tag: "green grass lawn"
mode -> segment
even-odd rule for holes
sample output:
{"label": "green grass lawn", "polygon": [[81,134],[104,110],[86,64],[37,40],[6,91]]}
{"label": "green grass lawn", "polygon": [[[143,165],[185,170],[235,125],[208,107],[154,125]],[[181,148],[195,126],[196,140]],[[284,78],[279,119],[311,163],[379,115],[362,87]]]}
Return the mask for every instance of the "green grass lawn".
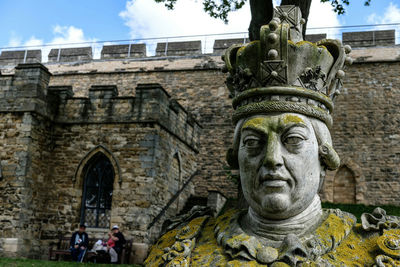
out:
{"label": "green grass lawn", "polygon": [[[60,262],[54,261],[33,260],[29,259],[16,259],[4,258],[0,258],[0,266],[15,267],[48,267],[52,266],[59,267],[72,267],[76,266],[85,267],[89,266],[93,267],[98,266],[115,266],[117,265],[105,264],[81,263],[58,261]],[[140,265],[139,265],[121,265],[119,266],[140,267]]]}

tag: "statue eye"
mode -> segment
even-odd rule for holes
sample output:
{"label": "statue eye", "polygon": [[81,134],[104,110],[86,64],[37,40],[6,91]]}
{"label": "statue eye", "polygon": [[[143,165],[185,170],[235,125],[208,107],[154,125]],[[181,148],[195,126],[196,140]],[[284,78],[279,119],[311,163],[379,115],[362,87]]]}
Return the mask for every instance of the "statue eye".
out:
{"label": "statue eye", "polygon": [[249,148],[255,148],[259,147],[261,143],[260,139],[253,137],[249,137],[251,138],[246,138],[244,141],[244,145]]}
{"label": "statue eye", "polygon": [[303,140],[304,142],[304,138],[301,138],[303,137],[297,135],[292,135],[294,136],[289,136],[284,140],[285,144],[292,145],[299,145]]}

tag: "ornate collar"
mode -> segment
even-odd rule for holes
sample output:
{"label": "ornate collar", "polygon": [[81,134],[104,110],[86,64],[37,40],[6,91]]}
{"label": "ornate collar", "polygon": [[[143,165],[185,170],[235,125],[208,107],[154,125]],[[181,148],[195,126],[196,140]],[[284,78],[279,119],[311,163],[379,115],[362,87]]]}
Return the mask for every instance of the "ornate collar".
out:
{"label": "ornate collar", "polygon": [[323,219],[319,226],[313,232],[303,236],[298,237],[293,234],[287,235],[283,241],[278,243],[273,240],[264,239],[249,235],[243,231],[239,224],[239,219],[246,213],[245,211],[231,210],[218,218],[214,230],[215,236],[219,245],[223,247],[226,253],[233,259],[245,259],[251,261],[255,260],[262,264],[269,264],[278,260],[286,262],[293,266],[298,262],[309,260],[315,260],[320,256],[325,254],[335,249],[348,235],[356,222],[356,218],[351,214],[338,210],[323,210]]}

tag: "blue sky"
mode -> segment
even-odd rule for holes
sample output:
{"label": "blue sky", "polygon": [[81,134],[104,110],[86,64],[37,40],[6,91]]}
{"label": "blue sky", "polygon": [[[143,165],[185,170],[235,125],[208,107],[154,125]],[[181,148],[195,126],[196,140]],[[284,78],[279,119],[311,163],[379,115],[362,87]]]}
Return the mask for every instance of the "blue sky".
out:
{"label": "blue sky", "polygon": [[[227,26],[220,21],[208,17],[201,9],[201,0],[179,0],[175,11],[167,11],[162,4],[157,4],[150,0],[11,0],[0,0],[0,47],[27,45],[40,45],[46,43],[57,43],[128,39],[133,38],[174,36],[230,32],[241,32],[246,31],[250,17],[249,7],[245,5],[244,9],[229,15],[230,22]],[[338,16],[331,11],[330,3],[321,4],[318,0],[314,0],[310,18],[310,27],[388,23],[400,22],[400,0],[372,0],[371,7],[365,7],[362,0],[352,0],[345,16]],[[331,31],[331,37],[341,36],[338,31]],[[274,0],[277,4],[280,0]]]}

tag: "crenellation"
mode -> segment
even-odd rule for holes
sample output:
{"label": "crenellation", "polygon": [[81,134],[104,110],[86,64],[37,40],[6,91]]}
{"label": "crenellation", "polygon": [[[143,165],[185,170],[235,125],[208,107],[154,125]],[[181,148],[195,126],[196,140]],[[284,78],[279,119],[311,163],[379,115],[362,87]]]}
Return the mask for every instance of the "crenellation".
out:
{"label": "crenellation", "polygon": [[327,38],[327,34],[308,34],[305,36],[305,40],[311,42],[316,42]]}
{"label": "crenellation", "polygon": [[226,49],[235,44],[241,44],[241,45],[249,42],[249,39],[247,38],[237,38],[233,39],[219,39],[215,40],[213,47],[213,53],[216,54],[222,54]]}
{"label": "crenellation", "polygon": [[395,30],[381,30],[379,31],[375,31],[353,32],[343,32],[342,37],[343,43],[349,45],[354,48],[366,47],[385,46],[395,46]]}
{"label": "crenellation", "polygon": [[48,56],[48,62],[72,62],[85,61],[89,61],[93,59],[92,54],[92,47],[80,47],[76,48],[65,48],[51,49],[51,50]]}
{"label": "crenellation", "polygon": [[[139,84],[136,89],[136,97],[127,97],[129,96],[118,97],[117,86],[93,85],[89,90],[89,97],[72,97],[70,91],[70,87],[49,87],[53,92],[56,91],[59,96],[61,101],[57,111],[57,115],[54,119],[56,123],[67,124],[98,123],[103,122],[122,123],[145,122],[149,122],[153,121],[159,124],[172,133],[176,135],[187,144],[198,151],[199,134],[201,127],[175,100],[170,100],[169,94],[158,84]],[[176,103],[173,109],[170,103]],[[187,136],[187,132],[192,133]]]}
{"label": "crenellation", "polygon": [[[146,52],[147,48],[145,43],[138,43],[111,45],[103,45],[101,52],[100,59],[94,59],[93,54],[92,47],[54,48],[48,53],[48,61],[43,63],[53,64],[58,63],[68,64],[68,63],[105,61],[110,60],[153,60],[153,58],[176,57],[196,57],[200,55],[208,56],[202,52],[202,41],[198,40],[196,41],[168,42],[161,42],[156,44],[155,56],[148,56]],[[379,31],[345,32],[342,35],[343,42],[350,45],[355,48],[362,47],[375,47],[379,46],[390,47],[395,47],[395,30],[383,30]],[[18,51],[3,51],[0,55],[0,65],[3,70],[7,69],[8,71],[13,67],[20,63],[42,63],[41,50],[20,50]],[[250,42],[248,38],[234,38],[232,39],[215,39],[213,46],[213,51],[212,55],[220,55],[230,46],[234,44],[242,44]],[[326,38],[328,34],[310,34],[305,36],[307,41],[314,42]],[[195,67],[202,68],[210,64],[206,62]],[[153,69],[157,71],[164,69],[164,66],[158,66]],[[119,71],[126,71],[130,68],[120,67]],[[76,71],[71,70],[68,73],[74,74]],[[99,70],[90,70],[96,72]],[[61,73],[66,73],[66,70]]]}
{"label": "crenellation", "polygon": [[157,43],[156,52],[156,56],[180,56],[197,55],[202,54],[202,50],[201,41],[187,41],[183,42],[175,42]]}
{"label": "crenellation", "polygon": [[89,87],[89,98],[92,99],[107,99],[114,98],[118,96],[118,91],[117,86],[113,85],[92,85],[90,89]]}
{"label": "crenellation", "polygon": [[146,57],[146,44],[128,44],[126,45],[104,45],[101,52],[101,59],[114,59],[133,58],[141,58]]}
{"label": "crenellation", "polygon": [[22,63],[40,63],[41,61],[42,51],[40,50],[18,50],[16,51],[2,51],[0,55],[0,66],[3,65],[16,65]]}
{"label": "crenellation", "polygon": [[59,96],[62,101],[66,101],[65,100],[73,97],[74,95],[74,93],[72,89],[72,86],[65,86],[59,85],[61,86],[49,86],[48,88],[48,92]]}

